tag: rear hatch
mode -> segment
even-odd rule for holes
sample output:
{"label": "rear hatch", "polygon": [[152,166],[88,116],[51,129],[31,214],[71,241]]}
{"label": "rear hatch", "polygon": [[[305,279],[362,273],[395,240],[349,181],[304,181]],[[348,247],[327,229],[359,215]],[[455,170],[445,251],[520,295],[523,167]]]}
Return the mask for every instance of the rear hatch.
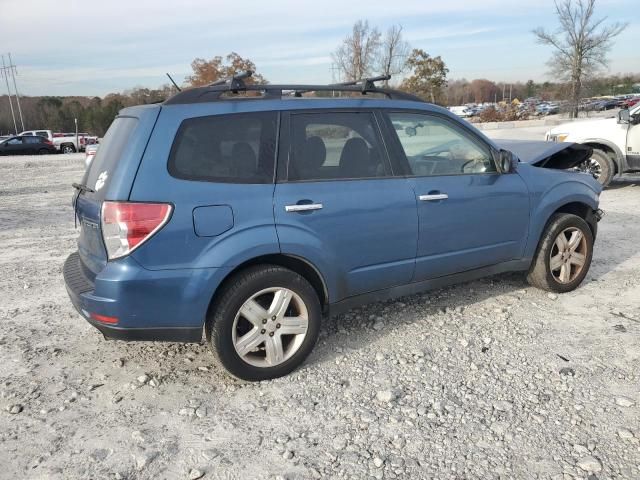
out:
{"label": "rear hatch", "polygon": [[81,184],[91,190],[82,190],[77,194],[76,213],[80,231],[78,242],[78,250],[84,273],[91,281],[107,264],[107,255],[103,240],[101,228],[101,210],[104,200],[127,200],[143,153],[160,110],[159,105],[135,107],[122,110],[110,126],[101,143],[99,150],[85,172]]}

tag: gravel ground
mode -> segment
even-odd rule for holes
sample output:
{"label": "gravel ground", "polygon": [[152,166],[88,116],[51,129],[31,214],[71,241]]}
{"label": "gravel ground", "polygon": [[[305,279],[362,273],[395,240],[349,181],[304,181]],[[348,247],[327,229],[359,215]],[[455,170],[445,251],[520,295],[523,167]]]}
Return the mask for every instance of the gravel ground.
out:
{"label": "gravel ground", "polygon": [[303,367],[287,378],[246,385],[211,367],[211,355],[206,345],[107,342],[71,309],[63,283],[60,266],[75,244],[70,183],[82,175],[82,155],[0,159],[0,465],[0,478],[263,479],[355,478],[520,479],[640,479],[640,190],[637,177],[617,182],[602,195],[603,218],[590,274],[579,290],[556,297],[528,286],[520,275],[504,275],[355,310],[325,323],[317,347]]}

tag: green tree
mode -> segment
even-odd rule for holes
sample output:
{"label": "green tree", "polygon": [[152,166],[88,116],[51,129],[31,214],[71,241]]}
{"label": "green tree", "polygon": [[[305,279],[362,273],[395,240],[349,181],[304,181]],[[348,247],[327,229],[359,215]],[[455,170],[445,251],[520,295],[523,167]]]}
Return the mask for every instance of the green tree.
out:
{"label": "green tree", "polygon": [[531,97],[535,96],[536,87],[534,81],[532,80],[528,80],[526,84],[526,95],[527,97]]}
{"label": "green tree", "polygon": [[447,84],[447,75],[449,71],[444,62],[440,56],[432,57],[421,49],[413,49],[407,60],[407,67],[411,70],[412,74],[403,82],[401,88],[429,100],[433,103],[443,103],[444,89]]}

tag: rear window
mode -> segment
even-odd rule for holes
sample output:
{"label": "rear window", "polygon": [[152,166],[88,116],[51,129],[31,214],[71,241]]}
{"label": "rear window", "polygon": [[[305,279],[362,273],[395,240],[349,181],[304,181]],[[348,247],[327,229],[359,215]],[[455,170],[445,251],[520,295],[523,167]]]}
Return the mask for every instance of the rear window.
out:
{"label": "rear window", "polygon": [[98,195],[102,196],[106,190],[111,177],[112,177],[116,166],[124,151],[130,141],[132,134],[138,123],[138,119],[133,117],[117,117],[112,123],[105,135],[100,148],[91,163],[84,176],[83,183],[89,187],[97,190]]}
{"label": "rear window", "polygon": [[272,183],[274,175],[277,112],[254,112],[248,113],[191,118],[182,122],[171,150],[168,166],[169,171],[172,176],[183,179],[200,181],[246,183]]}

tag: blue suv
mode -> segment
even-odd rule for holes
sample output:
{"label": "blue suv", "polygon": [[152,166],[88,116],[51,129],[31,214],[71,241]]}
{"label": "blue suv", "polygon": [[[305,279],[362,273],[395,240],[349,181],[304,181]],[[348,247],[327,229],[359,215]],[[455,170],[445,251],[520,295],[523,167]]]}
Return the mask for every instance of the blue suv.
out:
{"label": "blue suv", "polygon": [[338,85],[249,85],[246,75],[181,92],[161,104],[126,108],[115,118],[73,199],[80,230],[77,252],[70,254],[62,270],[69,295],[78,312],[109,339],[201,342],[204,336],[222,365],[234,376],[250,381],[284,376],[302,363],[315,345],[322,317],[360,305],[508,271],[523,271],[532,285],[555,292],[572,291],[582,282],[590,266],[597,225],[600,184],[588,175],[567,170],[591,156],[588,146],[542,142],[515,142],[500,146],[448,111],[405,93],[377,87],[373,79]]}

